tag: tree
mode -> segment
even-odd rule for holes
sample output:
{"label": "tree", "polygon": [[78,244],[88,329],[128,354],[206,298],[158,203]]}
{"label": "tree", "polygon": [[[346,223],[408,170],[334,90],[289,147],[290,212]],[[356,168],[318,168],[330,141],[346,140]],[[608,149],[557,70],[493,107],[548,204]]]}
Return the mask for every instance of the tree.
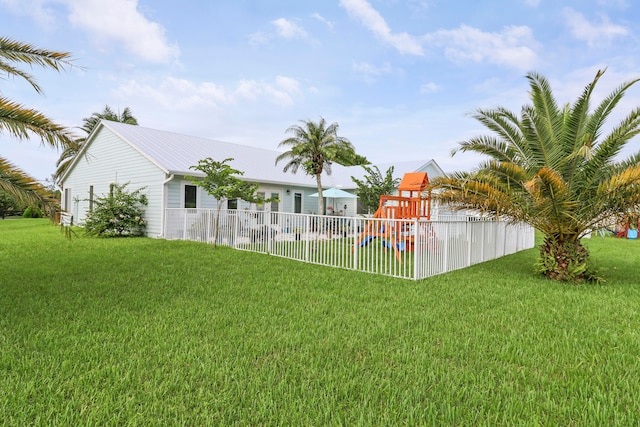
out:
{"label": "tree", "polygon": [[370,167],[365,165],[361,165],[367,173],[362,181],[352,176],[351,179],[358,187],[357,192],[358,198],[369,212],[377,210],[380,202],[380,196],[390,194],[396,189],[400,182],[400,178],[393,178],[394,166],[388,168],[384,177],[377,166]]}
{"label": "tree", "polygon": [[[73,142],[74,136],[71,132],[39,112],[0,96],[0,133],[6,133],[19,140],[26,140],[33,136],[39,137],[42,143],[57,148],[64,148]],[[27,81],[37,93],[42,94],[42,90],[33,77],[18,67],[18,65],[37,66],[44,68],[50,68],[59,71],[71,66],[70,54],[66,52],[59,52],[36,48],[29,44],[16,41],[6,37],[0,37],[0,72],[9,77],[19,77]],[[20,202],[30,205],[38,205],[51,209],[53,205],[40,184],[33,178],[18,168],[5,158],[0,157],[0,189],[13,196]]]}
{"label": "tree", "polygon": [[21,209],[21,206],[16,202],[15,198],[6,192],[0,191],[0,218],[4,220],[7,214],[10,214]]}
{"label": "tree", "polygon": [[204,174],[204,178],[188,177],[186,179],[191,179],[194,184],[204,189],[210,195],[216,199],[217,210],[214,228],[214,247],[217,246],[217,239],[219,227],[219,220],[221,207],[224,202],[230,199],[240,199],[252,203],[263,203],[278,200],[274,198],[265,199],[260,197],[256,194],[259,184],[245,181],[238,177],[245,173],[233,168],[227,163],[233,161],[233,158],[227,158],[219,162],[209,158],[198,161],[198,165],[191,166],[190,169],[199,171]]}
{"label": "tree", "polygon": [[110,106],[106,105],[103,111],[99,113],[95,111],[89,118],[83,118],[83,126],[80,128],[85,131],[89,135],[95,128],[99,124],[101,120],[105,120],[117,122],[134,125],[138,125],[138,121],[133,115],[132,111],[126,106],[122,112],[123,113],[117,113],[112,110]]}
{"label": "tree", "polygon": [[349,140],[337,134],[339,126],[336,122],[328,126],[323,117],[317,123],[310,120],[301,120],[302,126],[296,125],[289,127],[285,132],[294,135],[278,143],[280,147],[290,148],[276,158],[276,164],[283,160],[289,160],[284,167],[284,172],[291,170],[294,174],[301,166],[305,173],[316,178],[318,197],[318,213],[322,215],[324,211],[324,200],[322,194],[321,174],[324,170],[330,175],[333,162],[350,165],[360,162],[366,162],[365,158],[356,154],[353,146]]}
{"label": "tree", "polygon": [[88,135],[90,135],[101,120],[107,120],[134,125],[138,125],[138,122],[129,108],[126,106],[122,113],[115,113],[107,104],[102,112],[95,112],[89,117],[83,118],[83,124],[80,128],[86,133],[85,137],[77,138],[70,144],[65,147],[56,163],[57,169],[54,175],[55,180],[59,180],[69,167],[81,149]]}
{"label": "tree", "polygon": [[520,117],[504,108],[478,109],[473,117],[492,131],[493,135],[475,137],[462,143],[456,151],[480,153],[489,157],[475,172],[459,172],[452,176],[434,180],[433,186],[441,191],[433,195],[434,199],[461,209],[477,209],[500,218],[529,223],[545,235],[537,265],[547,278],[564,281],[582,281],[597,278],[588,266],[588,251],[579,241],[589,230],[610,219],[638,206],[640,199],[640,152],[622,160],[617,160],[617,156],[629,141],[640,132],[640,108],[633,109],[622,120],[605,133],[604,125],[627,90],[640,79],[632,80],[621,85],[605,98],[592,110],[590,105],[592,93],[604,71],[600,71],[573,104],[558,107],[548,81],[540,74],[530,73],[525,77],[529,80],[531,104],[522,106]]}

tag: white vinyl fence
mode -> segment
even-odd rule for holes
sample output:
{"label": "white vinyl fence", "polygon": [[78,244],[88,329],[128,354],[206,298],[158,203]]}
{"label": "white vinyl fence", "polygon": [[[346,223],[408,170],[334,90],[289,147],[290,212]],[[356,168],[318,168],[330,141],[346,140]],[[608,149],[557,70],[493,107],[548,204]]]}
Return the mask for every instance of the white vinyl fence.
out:
{"label": "white vinyl fence", "polygon": [[380,219],[314,215],[242,210],[221,210],[199,209],[166,209],[164,238],[206,242],[237,249],[264,253],[306,262],[416,280],[458,269],[534,247],[534,231],[529,225],[467,218],[463,221],[437,221]]}

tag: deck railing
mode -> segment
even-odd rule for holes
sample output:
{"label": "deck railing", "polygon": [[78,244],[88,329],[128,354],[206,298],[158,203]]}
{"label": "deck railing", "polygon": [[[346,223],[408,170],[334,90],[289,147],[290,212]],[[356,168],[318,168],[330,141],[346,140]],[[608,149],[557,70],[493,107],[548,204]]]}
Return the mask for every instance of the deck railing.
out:
{"label": "deck railing", "polygon": [[219,211],[208,209],[166,209],[164,235],[165,239],[179,239],[206,242],[237,249],[264,253],[305,262],[417,280],[465,267],[534,247],[534,232],[531,226],[500,221],[474,220],[454,221],[433,221],[327,216],[244,210],[223,210]]}

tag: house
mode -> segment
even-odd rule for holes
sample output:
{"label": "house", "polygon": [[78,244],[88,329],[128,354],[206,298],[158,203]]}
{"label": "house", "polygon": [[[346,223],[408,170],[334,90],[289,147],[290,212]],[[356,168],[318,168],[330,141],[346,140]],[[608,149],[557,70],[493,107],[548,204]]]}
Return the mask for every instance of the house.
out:
{"label": "house", "polygon": [[[258,193],[267,197],[278,196],[280,201],[252,208],[293,213],[314,213],[317,209],[317,199],[309,196],[317,192],[315,179],[299,170],[297,174],[283,172],[284,163],[275,164],[276,158],[281,152],[191,136],[109,121],[102,121],[89,136],[79,153],[61,179],[62,195],[61,205],[63,210],[72,214],[76,224],[82,224],[96,199],[109,193],[111,185],[129,183],[128,189],[132,191],[143,187],[148,200],[145,215],[147,222],[146,234],[151,237],[162,237],[166,208],[216,208],[216,201],[192,182],[187,176],[203,176],[200,172],[189,169],[201,160],[210,157],[218,161],[234,158],[229,164],[234,168],[244,172],[242,178],[259,184]],[[361,167],[345,167],[334,163],[331,175],[323,175],[322,182],[325,188],[336,187],[353,193],[356,187],[350,176],[361,178],[366,174]],[[434,160],[399,163],[395,165],[395,174],[401,177],[404,172],[425,171],[432,177],[445,175]],[[355,215],[357,210],[356,198],[340,200],[340,209],[344,215]],[[248,203],[232,200],[224,207],[232,209],[251,208]],[[390,165],[378,165],[383,173]]]}

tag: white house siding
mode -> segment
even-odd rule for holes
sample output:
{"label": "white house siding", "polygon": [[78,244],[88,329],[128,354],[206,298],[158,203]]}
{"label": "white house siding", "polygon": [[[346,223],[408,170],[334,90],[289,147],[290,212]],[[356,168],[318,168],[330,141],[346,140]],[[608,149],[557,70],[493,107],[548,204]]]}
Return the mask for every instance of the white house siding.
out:
{"label": "white house siding", "polygon": [[166,189],[167,193],[166,208],[183,208],[182,195],[183,197],[182,188],[183,184],[181,178],[175,178],[167,183]]}
{"label": "white house siding", "polygon": [[151,237],[159,237],[162,232],[162,182],[166,179],[163,171],[107,128],[103,126],[96,135],[84,154],[81,154],[62,184],[64,188],[62,206],[66,206],[65,194],[71,194],[71,211],[77,224],[83,224],[89,209],[89,188],[93,185],[94,199],[108,195],[110,183],[123,184],[130,182],[127,188],[130,192],[146,186],[143,193],[147,196],[149,203],[145,208],[145,217],[147,221],[146,234]]}

